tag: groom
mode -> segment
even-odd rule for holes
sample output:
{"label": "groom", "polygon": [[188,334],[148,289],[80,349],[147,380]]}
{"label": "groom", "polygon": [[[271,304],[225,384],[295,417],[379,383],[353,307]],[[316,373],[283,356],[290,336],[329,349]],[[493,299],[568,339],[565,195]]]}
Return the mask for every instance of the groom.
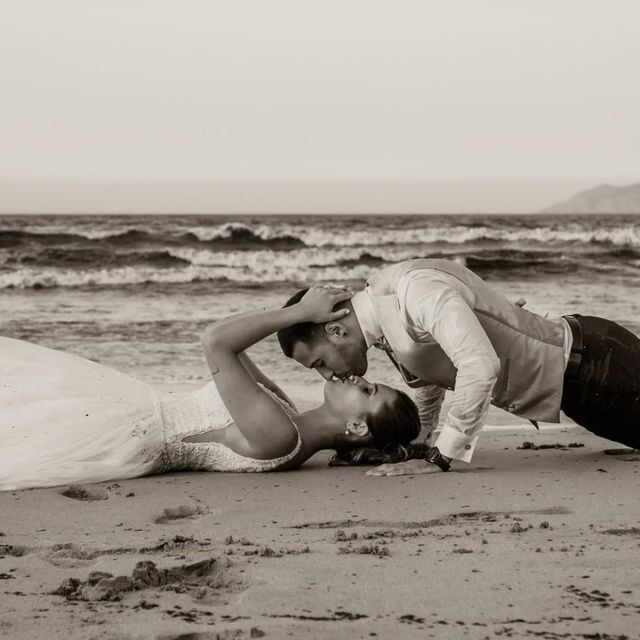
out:
{"label": "groom", "polygon": [[[365,288],[345,304],[352,313],[339,320],[320,325],[300,324],[277,333],[283,352],[308,368],[314,368],[326,379],[366,373],[368,348],[376,347],[385,351],[408,385],[414,387],[424,433],[430,434],[437,425],[445,390],[454,390],[451,405],[439,436],[423,464],[406,464],[404,469],[384,464],[379,474],[389,473],[446,471],[453,460],[470,462],[491,403],[530,421],[537,427],[537,421],[558,422],[560,410],[593,433],[640,449],[640,339],[614,322],[589,316],[546,318],[523,309],[524,301],[511,303],[483,280],[457,262],[429,259],[414,259],[383,268],[369,279]],[[305,291],[295,294],[285,305],[294,304]]]}

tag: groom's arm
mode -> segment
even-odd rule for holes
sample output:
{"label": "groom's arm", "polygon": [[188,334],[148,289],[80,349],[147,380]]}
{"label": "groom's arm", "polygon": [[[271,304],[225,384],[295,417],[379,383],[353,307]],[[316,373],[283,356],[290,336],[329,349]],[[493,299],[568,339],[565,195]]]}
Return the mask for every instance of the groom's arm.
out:
{"label": "groom's arm", "polygon": [[470,461],[486,418],[494,386],[500,371],[500,362],[489,339],[472,310],[471,303],[473,293],[464,285],[460,285],[460,290],[452,285],[443,274],[429,270],[412,272],[399,286],[399,295],[401,305],[417,338],[432,336],[457,368],[456,381],[452,401],[441,432],[435,444],[442,455],[455,460]]}
{"label": "groom's arm", "polygon": [[423,441],[431,443],[434,432],[438,426],[442,405],[445,395],[445,388],[434,385],[428,385],[426,386],[417,388],[414,393],[414,401],[418,409],[421,428],[420,435]]}

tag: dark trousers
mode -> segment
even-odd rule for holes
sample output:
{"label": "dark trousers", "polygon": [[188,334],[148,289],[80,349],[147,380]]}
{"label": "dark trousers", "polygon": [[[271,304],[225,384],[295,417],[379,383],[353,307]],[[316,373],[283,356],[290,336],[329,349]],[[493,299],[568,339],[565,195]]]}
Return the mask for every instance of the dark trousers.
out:
{"label": "dark trousers", "polygon": [[575,315],[582,330],[583,351],[582,360],[573,375],[565,374],[561,407],[564,413],[580,425],[598,436],[621,443],[633,448],[640,448],[640,338],[614,322],[597,317]]}

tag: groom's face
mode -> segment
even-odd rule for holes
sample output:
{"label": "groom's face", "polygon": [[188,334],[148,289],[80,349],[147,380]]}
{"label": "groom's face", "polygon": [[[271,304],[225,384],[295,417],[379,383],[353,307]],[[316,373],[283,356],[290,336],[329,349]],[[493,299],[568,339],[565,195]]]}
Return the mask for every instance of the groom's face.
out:
{"label": "groom's face", "polygon": [[343,378],[352,375],[364,376],[368,366],[365,348],[355,339],[349,335],[344,336],[338,335],[325,335],[309,343],[300,341],[295,344],[292,354],[294,359],[305,367],[315,369],[327,381],[334,377]]}

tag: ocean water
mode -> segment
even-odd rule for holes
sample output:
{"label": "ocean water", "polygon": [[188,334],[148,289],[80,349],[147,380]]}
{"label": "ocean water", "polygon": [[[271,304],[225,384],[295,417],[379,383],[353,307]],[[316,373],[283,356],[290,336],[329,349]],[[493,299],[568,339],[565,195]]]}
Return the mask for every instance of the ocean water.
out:
{"label": "ocean water", "polygon": [[[209,379],[197,338],[208,322],[247,309],[279,306],[299,288],[315,282],[346,283],[360,288],[369,273],[385,264],[416,257],[452,258],[465,264],[512,299],[526,298],[528,308],[541,314],[581,313],[608,316],[640,335],[640,216],[553,216],[549,215],[511,216],[153,216],[0,216],[0,334],[79,354],[127,372],[151,383],[187,383]],[[320,388],[320,377],[283,358],[273,337],[251,351],[262,368],[284,385],[305,383]],[[369,378],[401,385],[382,354],[372,354]]]}

